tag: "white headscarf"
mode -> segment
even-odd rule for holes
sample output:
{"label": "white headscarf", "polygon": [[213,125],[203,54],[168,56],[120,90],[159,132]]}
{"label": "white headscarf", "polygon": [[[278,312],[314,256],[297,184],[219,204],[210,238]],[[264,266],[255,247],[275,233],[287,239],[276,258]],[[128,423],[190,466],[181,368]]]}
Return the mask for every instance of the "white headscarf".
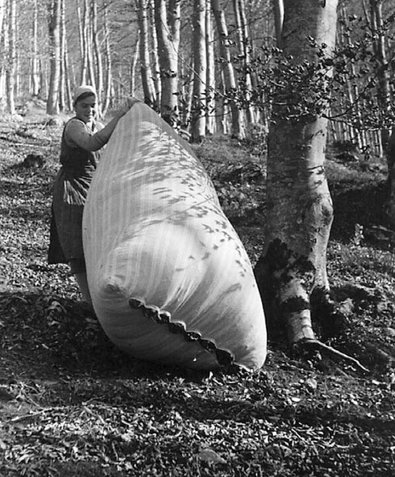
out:
{"label": "white headscarf", "polygon": [[88,85],[79,85],[81,86],[77,87],[74,93],[74,99],[73,101],[74,105],[75,105],[78,99],[82,94],[86,93],[90,93],[96,96],[96,92],[94,88],[92,86]]}

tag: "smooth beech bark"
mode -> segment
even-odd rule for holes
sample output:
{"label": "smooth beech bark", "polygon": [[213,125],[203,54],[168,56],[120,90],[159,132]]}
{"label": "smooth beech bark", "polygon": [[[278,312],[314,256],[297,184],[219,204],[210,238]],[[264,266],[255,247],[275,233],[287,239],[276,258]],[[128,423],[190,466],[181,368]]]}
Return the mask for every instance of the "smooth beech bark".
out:
{"label": "smooth beech bark", "polygon": [[[219,38],[219,47],[224,83],[225,95],[231,94],[236,88],[236,79],[229,47],[229,37],[224,8],[223,7],[219,0],[212,0],[212,8],[215,20]],[[231,135],[240,139],[245,138],[245,128],[243,112],[239,109],[235,101],[230,100],[231,118]]]}
{"label": "smooth beech bark", "polygon": [[[256,267],[256,275],[263,298],[269,329],[273,332],[286,325],[289,342],[293,344],[316,340],[311,321],[319,304],[323,305],[329,298],[329,286],[326,267],[326,253],[333,216],[332,202],[324,170],[325,151],[327,132],[327,119],[319,116],[300,120],[281,119],[287,106],[274,101],[273,112],[276,121],[271,124],[269,132],[267,183],[267,217],[264,252]],[[328,55],[335,46],[337,14],[337,0],[322,2],[315,0],[294,1],[284,0],[284,19],[281,42],[285,54],[292,55],[296,65],[304,61],[315,61],[314,53],[308,42],[307,37],[313,37],[319,45],[326,43]]]}
{"label": "smooth beech bark", "polygon": [[141,78],[145,103],[151,107],[155,107],[156,103],[155,91],[153,79],[153,75],[150,60],[149,35],[148,11],[150,0],[137,0],[137,10],[139,26],[140,41],[139,45]]}
{"label": "smooth beech bark", "polygon": [[51,0],[48,5],[48,19],[49,35],[50,57],[50,75],[49,79],[47,105],[47,113],[51,115],[55,115],[59,113],[59,92],[61,51],[60,36],[61,14],[61,7],[60,0]]}
{"label": "smooth beech bark", "polygon": [[207,66],[206,41],[205,35],[206,7],[206,0],[194,0],[193,27],[193,55],[194,63],[193,90],[192,101],[191,124],[191,134],[193,142],[199,142],[205,137],[206,125],[205,105],[206,101],[205,98]]}
{"label": "smooth beech bark", "polygon": [[155,22],[158,46],[158,52],[161,82],[161,101],[160,110],[162,118],[171,125],[175,125],[178,120],[178,59],[180,36],[180,14],[181,0],[169,0],[169,3],[164,0],[154,0],[155,18]]}
{"label": "smooth beech bark", "polygon": [[8,0],[8,13],[7,32],[8,44],[6,73],[5,74],[6,86],[7,106],[8,110],[11,114],[15,114],[15,101],[16,79],[15,81],[17,57],[16,46],[16,0]]}

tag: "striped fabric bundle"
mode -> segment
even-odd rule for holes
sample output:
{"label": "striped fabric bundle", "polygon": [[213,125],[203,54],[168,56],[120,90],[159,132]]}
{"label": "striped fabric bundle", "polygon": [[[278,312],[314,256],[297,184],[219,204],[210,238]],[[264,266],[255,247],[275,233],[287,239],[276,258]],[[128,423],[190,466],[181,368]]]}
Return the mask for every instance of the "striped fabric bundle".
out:
{"label": "striped fabric bundle", "polygon": [[114,344],[130,354],[141,359],[193,368],[208,369],[233,363],[249,369],[256,369],[263,365],[266,355],[266,330],[262,304],[248,257],[242,243],[221,209],[213,186],[204,169],[187,144],[152,110],[142,103],[136,103],[120,121],[107,146],[91,185],[84,211],[83,234],[89,287],[95,311],[104,330]]}

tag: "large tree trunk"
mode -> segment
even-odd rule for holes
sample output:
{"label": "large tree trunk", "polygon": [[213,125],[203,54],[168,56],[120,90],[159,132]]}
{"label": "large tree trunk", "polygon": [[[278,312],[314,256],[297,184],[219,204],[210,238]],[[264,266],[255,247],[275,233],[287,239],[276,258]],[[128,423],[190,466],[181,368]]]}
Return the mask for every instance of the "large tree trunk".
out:
{"label": "large tree trunk", "polygon": [[178,55],[180,36],[180,0],[169,0],[169,6],[165,0],[155,0],[155,22],[158,44],[161,84],[162,88],[161,93],[161,105],[160,110],[163,119],[171,125],[175,125],[178,120]]}
{"label": "large tree trunk", "polygon": [[194,0],[193,29],[193,52],[194,66],[193,89],[192,103],[191,126],[191,134],[193,142],[199,142],[204,138],[206,126],[205,119],[205,99],[207,62],[205,34],[206,6],[206,0]]}
{"label": "large tree trunk", "polygon": [[[333,214],[332,203],[324,169],[327,122],[322,116],[307,120],[289,120],[283,117],[286,106],[274,101],[273,114],[278,119],[270,124],[267,181],[267,216],[264,252],[256,267],[256,275],[263,298],[269,329],[276,331],[285,324],[291,344],[316,340],[311,323],[314,306],[328,298],[329,286],[326,268],[326,254]],[[282,42],[284,53],[293,56],[295,63],[300,64],[305,60],[314,61],[314,52],[308,44],[307,37],[313,37],[320,46],[323,42],[328,46],[325,51],[330,52],[335,43],[337,12],[337,0],[326,0],[326,3],[315,0],[307,0],[300,2],[285,0]]]}

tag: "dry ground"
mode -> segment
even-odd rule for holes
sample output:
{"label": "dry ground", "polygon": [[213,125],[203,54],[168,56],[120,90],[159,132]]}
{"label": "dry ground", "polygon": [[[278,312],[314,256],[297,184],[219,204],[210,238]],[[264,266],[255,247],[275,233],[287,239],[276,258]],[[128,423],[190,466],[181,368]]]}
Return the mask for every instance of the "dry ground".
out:
{"label": "dry ground", "polygon": [[[382,213],[385,169],[379,161],[346,163],[331,159],[327,165],[335,206],[336,215],[328,256],[328,266],[334,297],[349,320],[349,326],[327,342],[358,359],[371,371],[363,375],[348,363],[297,358],[288,354],[284,343],[271,343],[267,363],[261,371],[252,374],[236,370],[202,373],[167,368],[126,357],[110,344],[92,313],[81,304],[77,289],[65,266],[49,266],[46,262],[51,186],[57,167],[60,128],[47,126],[39,104],[31,104],[19,120],[4,118],[0,129],[0,475],[5,477],[24,476],[280,476],[393,476],[395,448],[394,377],[393,365],[395,335],[394,306],[395,256],[388,238],[372,227],[385,225]],[[196,150],[212,175],[224,208],[234,223],[254,264],[262,249],[264,210],[264,166],[251,149],[222,139],[205,143]],[[45,165],[26,169],[21,163],[30,153],[44,155]]]}

